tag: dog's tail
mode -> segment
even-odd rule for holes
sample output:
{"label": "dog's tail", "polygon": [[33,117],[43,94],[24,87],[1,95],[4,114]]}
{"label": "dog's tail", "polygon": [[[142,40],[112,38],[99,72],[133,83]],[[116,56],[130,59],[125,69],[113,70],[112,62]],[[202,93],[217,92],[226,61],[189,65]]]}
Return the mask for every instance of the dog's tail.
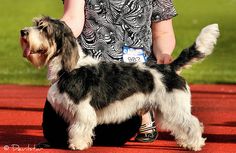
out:
{"label": "dog's tail", "polygon": [[191,66],[192,64],[202,60],[207,56],[211,54],[219,36],[219,31],[218,24],[212,24],[207,26],[202,29],[194,44],[190,47],[183,50],[180,54],[170,65],[176,72],[179,71],[180,71],[184,68]]}

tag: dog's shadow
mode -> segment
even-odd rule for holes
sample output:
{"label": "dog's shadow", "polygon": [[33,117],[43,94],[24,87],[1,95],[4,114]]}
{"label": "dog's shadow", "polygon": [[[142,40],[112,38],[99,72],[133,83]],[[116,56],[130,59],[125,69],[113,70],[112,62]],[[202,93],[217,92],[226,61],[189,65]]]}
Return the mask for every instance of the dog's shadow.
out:
{"label": "dog's shadow", "polygon": [[[98,146],[122,146],[135,135],[138,131],[141,124],[141,120],[140,116],[137,115],[119,124],[106,124],[98,125],[94,130],[95,136],[93,139],[93,145]],[[47,148],[48,146],[55,147],[64,148],[68,146],[67,142],[68,140],[68,135],[67,130],[69,125],[58,115],[52,107],[48,100],[45,103],[43,117],[43,132],[45,137],[48,141],[50,143],[43,143],[39,144],[39,147],[45,147]]]}
{"label": "dog's shadow", "polygon": [[3,146],[7,145],[7,146],[11,147],[20,148],[25,147],[32,148],[36,148],[38,142],[40,142],[45,141],[44,137],[39,134],[35,135],[33,135],[34,132],[32,131],[36,131],[40,133],[41,133],[42,127],[38,125],[1,125],[0,128],[1,134],[0,145]]}

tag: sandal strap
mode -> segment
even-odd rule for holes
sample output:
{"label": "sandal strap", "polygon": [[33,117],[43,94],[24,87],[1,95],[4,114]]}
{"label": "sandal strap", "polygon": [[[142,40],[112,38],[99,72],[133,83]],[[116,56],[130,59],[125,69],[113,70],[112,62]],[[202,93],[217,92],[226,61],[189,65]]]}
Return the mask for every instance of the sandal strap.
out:
{"label": "sandal strap", "polygon": [[151,131],[149,130],[155,131],[156,129],[155,121],[154,116],[154,112],[153,111],[149,111],[150,117],[151,122],[144,124],[141,125],[139,129],[139,133],[145,133],[147,131]]}
{"label": "sandal strap", "polygon": [[155,126],[155,121],[153,121],[147,124],[142,124],[140,128],[150,127],[151,126]]}
{"label": "sandal strap", "polygon": [[156,127],[148,127],[150,128],[141,129],[140,128],[139,133],[148,133],[145,131],[151,131],[149,130],[156,131]]}
{"label": "sandal strap", "polygon": [[156,130],[155,121],[154,121],[150,122],[151,123],[141,125],[140,129],[139,130],[140,133],[145,133],[147,131],[151,131],[149,130],[155,131]]}

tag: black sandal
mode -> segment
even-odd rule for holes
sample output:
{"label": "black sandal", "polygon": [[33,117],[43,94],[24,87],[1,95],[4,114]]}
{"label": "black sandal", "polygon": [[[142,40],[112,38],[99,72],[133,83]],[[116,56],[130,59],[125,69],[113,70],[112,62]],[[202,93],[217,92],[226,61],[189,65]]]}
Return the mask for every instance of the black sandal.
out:
{"label": "black sandal", "polygon": [[[141,125],[141,126],[137,135],[135,138],[135,141],[140,142],[152,142],[156,140],[158,136],[158,130],[157,132],[155,122],[153,116],[153,115],[154,114],[150,113],[151,114],[151,118],[152,122],[148,124],[145,124]],[[147,132],[147,131],[151,131],[152,132]]]}

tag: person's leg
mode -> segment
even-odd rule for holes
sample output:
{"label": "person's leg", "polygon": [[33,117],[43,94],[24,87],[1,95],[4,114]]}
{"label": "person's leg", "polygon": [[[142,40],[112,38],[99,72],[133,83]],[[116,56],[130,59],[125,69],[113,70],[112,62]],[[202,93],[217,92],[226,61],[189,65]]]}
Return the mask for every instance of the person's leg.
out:
{"label": "person's leg", "polygon": [[142,116],[142,124],[136,137],[135,138],[136,141],[141,142],[151,142],[155,141],[158,135],[158,133],[156,129],[155,122],[153,115],[153,112],[149,112],[143,115]]}

